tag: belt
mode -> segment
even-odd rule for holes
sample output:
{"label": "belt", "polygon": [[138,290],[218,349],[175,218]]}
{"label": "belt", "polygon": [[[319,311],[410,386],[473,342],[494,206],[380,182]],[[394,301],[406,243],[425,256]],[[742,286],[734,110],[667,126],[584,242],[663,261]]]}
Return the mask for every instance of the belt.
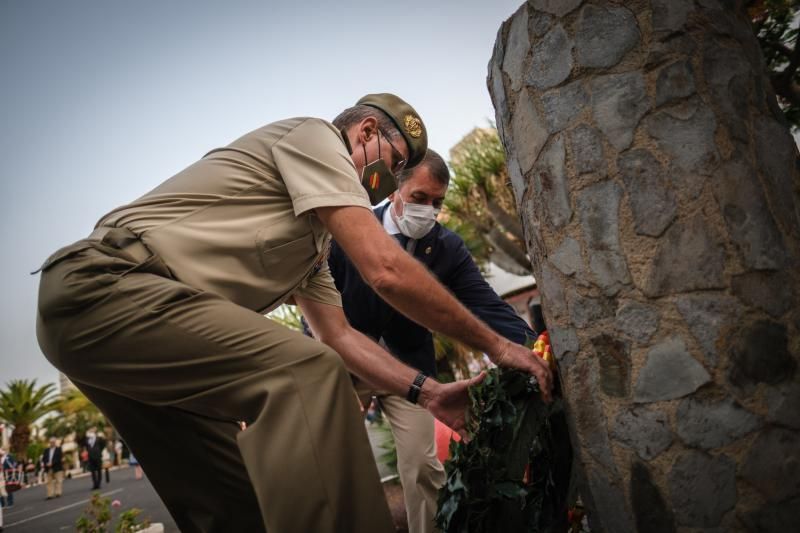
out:
{"label": "belt", "polygon": [[137,263],[143,262],[153,255],[150,251],[135,234],[128,229],[123,227],[97,227],[89,236],[87,240],[91,242],[96,242],[117,249],[124,254],[130,259]]}

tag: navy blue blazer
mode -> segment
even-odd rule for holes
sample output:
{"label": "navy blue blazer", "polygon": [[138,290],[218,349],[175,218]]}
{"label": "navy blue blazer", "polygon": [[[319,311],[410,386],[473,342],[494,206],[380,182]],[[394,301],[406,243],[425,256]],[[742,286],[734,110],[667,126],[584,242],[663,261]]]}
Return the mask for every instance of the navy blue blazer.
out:
{"label": "navy blue blazer", "polygon": [[[329,264],[337,289],[341,292],[344,312],[351,326],[376,340],[383,338],[390,352],[407,364],[431,376],[437,375],[432,335],[430,331],[407,318],[381,299],[365,282],[339,245],[334,241],[331,246]],[[461,238],[453,232],[436,223],[433,229],[417,242],[413,255],[427,267],[454,295],[462,304],[499,334],[522,345],[527,339],[537,337],[533,331],[514,309],[500,298],[484,279]],[[380,221],[388,203],[373,210]]]}

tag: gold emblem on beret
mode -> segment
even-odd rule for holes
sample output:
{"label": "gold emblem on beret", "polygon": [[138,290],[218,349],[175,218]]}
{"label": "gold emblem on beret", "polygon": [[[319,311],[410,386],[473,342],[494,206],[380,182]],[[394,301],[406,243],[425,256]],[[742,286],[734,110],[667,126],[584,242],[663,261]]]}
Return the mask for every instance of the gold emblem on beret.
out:
{"label": "gold emblem on beret", "polygon": [[425,250],[425,254],[428,255],[432,252],[432,248],[431,246],[427,246]]}
{"label": "gold emblem on beret", "polygon": [[410,114],[405,116],[404,121],[404,126],[406,131],[411,137],[415,138],[419,138],[422,133],[422,127],[421,122],[418,118]]}

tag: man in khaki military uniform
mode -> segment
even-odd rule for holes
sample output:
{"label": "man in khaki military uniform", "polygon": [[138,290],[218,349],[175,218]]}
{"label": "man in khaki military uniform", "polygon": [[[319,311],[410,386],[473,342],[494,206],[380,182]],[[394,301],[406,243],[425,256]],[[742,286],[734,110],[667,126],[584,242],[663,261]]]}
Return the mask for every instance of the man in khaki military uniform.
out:
{"label": "man in khaki military uniform", "polygon": [[[526,349],[498,336],[468,312],[387,235],[368,208],[392,178],[391,172],[420,161],[428,145],[424,126],[412,107],[393,94],[367,95],[331,123],[316,118],[296,118],[269,124],[213,151],[139,199],[104,216],[90,237],[57,251],[42,267],[36,330],[43,353],[107,415],[131,447],[182,531],[359,532],[385,532],[393,528],[347,370],[373,386],[417,401],[450,426],[463,431],[468,387],[474,380],[443,385],[416,373],[348,326],[324,257],[332,234],[367,281],[387,301],[418,322],[487,352],[498,364],[522,368],[536,375],[548,396],[553,382],[547,368]],[[262,315],[287,300],[299,305],[321,343],[272,322]]]}

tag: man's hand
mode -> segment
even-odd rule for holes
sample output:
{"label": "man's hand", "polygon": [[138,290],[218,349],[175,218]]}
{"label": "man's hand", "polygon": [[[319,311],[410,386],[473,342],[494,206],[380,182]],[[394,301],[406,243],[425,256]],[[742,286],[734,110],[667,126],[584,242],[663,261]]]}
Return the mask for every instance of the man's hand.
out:
{"label": "man's hand", "polygon": [[436,418],[455,431],[466,440],[470,438],[466,426],[466,415],[469,404],[469,396],[468,391],[469,387],[480,383],[486,378],[486,373],[482,372],[477,376],[470,379],[444,384],[427,379],[422,388],[420,404],[431,412]]}
{"label": "man's hand", "polygon": [[496,364],[502,367],[519,369],[535,376],[537,380],[542,393],[543,400],[548,403],[552,401],[553,376],[548,363],[541,358],[533,354],[532,350],[506,340],[499,352],[490,359]]}

